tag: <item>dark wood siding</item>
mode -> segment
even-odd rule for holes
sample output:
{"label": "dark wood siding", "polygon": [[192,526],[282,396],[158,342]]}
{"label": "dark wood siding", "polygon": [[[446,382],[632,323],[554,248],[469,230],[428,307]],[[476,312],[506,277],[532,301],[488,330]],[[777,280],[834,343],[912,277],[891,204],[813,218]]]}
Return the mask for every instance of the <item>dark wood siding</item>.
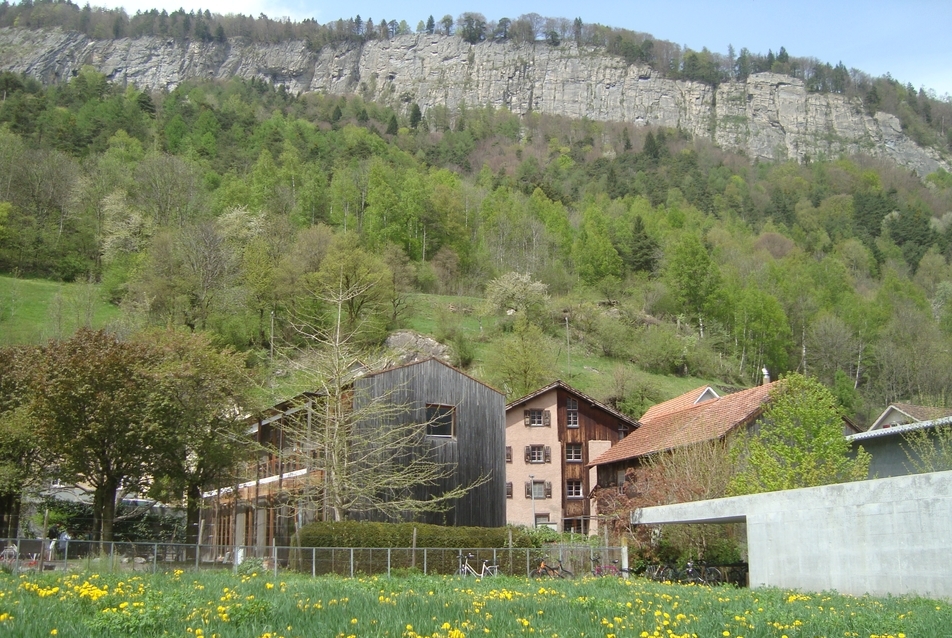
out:
{"label": "dark wood siding", "polygon": [[357,397],[366,391],[375,396],[393,395],[394,401],[407,405],[409,409],[400,418],[424,423],[428,403],[456,407],[455,433],[453,437],[427,437],[426,444],[428,449],[420,453],[430,453],[441,463],[455,465],[455,473],[440,485],[420,489],[419,495],[439,494],[460,484],[471,484],[488,475],[488,481],[472,490],[445,513],[423,514],[412,518],[418,521],[445,525],[494,527],[505,525],[505,404],[503,395],[451,367],[433,359],[376,374],[356,381]]}
{"label": "dark wood siding", "polygon": [[[563,510],[565,518],[585,518],[591,514],[588,494],[593,488],[588,478],[589,473],[586,464],[590,461],[587,442],[596,440],[609,441],[613,444],[618,442],[619,419],[601,409],[590,404],[582,398],[563,389],[558,389],[557,394],[557,403],[558,423],[563,482]],[[565,448],[568,443],[582,444],[582,462],[567,463],[565,459]],[[582,481],[583,499],[570,499],[566,497],[565,484],[570,480]],[[578,408],[578,427],[567,427],[568,402],[569,398],[576,399]]]}

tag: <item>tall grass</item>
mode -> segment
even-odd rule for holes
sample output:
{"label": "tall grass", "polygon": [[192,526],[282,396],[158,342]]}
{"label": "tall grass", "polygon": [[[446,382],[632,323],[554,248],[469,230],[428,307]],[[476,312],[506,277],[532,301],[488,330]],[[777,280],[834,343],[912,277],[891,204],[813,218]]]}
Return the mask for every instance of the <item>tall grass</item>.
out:
{"label": "tall grass", "polygon": [[240,638],[344,637],[461,638],[479,636],[640,638],[677,636],[770,638],[814,636],[905,638],[947,635],[952,613],[945,602],[909,597],[875,598],[769,590],[746,590],[660,584],[641,579],[589,578],[572,581],[531,580],[523,578],[468,579],[411,575],[398,578],[311,578],[290,574],[274,579],[273,574],[191,573],[176,572],[151,576],[78,573],[0,575],[0,635],[29,637],[64,636],[192,636]]}

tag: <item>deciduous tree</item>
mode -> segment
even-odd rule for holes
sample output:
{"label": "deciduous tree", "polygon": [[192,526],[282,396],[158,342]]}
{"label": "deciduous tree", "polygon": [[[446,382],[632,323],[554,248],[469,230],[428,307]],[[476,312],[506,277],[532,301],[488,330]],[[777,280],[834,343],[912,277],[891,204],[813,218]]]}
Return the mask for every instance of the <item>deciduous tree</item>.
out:
{"label": "deciduous tree", "polygon": [[751,434],[739,437],[734,448],[738,457],[740,471],[729,484],[731,494],[744,494],[791,489],[867,479],[870,457],[862,448],[852,457],[850,443],[845,439],[842,422],[833,394],[815,379],[792,373],[784,378],[771,393],[768,406]]}

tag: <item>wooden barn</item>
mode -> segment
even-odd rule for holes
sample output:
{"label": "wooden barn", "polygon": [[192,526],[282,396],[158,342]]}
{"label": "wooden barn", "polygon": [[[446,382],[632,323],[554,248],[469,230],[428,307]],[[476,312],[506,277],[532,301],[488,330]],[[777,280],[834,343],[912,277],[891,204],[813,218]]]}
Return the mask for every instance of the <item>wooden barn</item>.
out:
{"label": "wooden barn", "polygon": [[[454,526],[501,526],[506,524],[505,487],[505,395],[441,361],[433,358],[401,366],[357,375],[351,383],[349,392],[350,408],[356,416],[355,431],[362,441],[385,446],[388,432],[410,424],[419,424],[420,437],[411,451],[390,452],[399,463],[412,463],[412,455],[424,455],[447,468],[435,485],[418,485],[413,488],[414,497],[425,499],[443,494],[461,485],[479,484],[442,512],[404,512],[385,514],[369,510],[349,513],[347,518],[375,520],[409,520]],[[249,434],[257,444],[255,456],[244,468],[241,480],[232,486],[222,486],[205,494],[203,543],[221,555],[232,547],[288,546],[295,529],[309,521],[331,518],[313,496],[325,479],[320,444],[312,443],[320,437],[304,435],[319,427],[325,405],[321,393],[306,393],[274,406],[249,422]],[[387,404],[385,409],[364,410],[370,402]]]}

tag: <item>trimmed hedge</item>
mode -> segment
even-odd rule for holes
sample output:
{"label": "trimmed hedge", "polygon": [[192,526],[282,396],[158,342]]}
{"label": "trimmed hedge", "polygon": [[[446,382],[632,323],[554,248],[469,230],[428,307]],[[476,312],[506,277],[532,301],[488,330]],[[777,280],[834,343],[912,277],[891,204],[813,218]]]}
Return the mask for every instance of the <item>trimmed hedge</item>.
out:
{"label": "trimmed hedge", "polygon": [[410,548],[413,544],[413,529],[417,531],[416,548],[503,548],[509,546],[510,531],[512,536],[512,548],[531,548],[538,545],[523,528],[513,527],[488,528],[476,527],[453,527],[416,523],[387,523],[360,521],[344,521],[340,522],[313,522],[301,528],[299,534],[299,547]]}

